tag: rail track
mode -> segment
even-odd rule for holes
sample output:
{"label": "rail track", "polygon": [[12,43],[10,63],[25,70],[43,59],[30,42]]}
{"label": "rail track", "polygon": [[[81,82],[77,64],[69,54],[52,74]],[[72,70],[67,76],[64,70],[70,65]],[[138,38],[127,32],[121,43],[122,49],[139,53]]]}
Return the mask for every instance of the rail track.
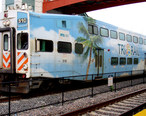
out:
{"label": "rail track", "polygon": [[143,90],[139,90],[135,92],[129,93],[127,95],[123,95],[118,97],[102,103],[94,105],[81,109],[64,114],[61,116],[78,116],[76,115],[83,116],[108,116],[106,115],[111,116],[123,116],[127,115],[125,116],[131,115],[137,110],[139,110],[139,108],[143,108],[146,107],[146,89],[141,89]]}

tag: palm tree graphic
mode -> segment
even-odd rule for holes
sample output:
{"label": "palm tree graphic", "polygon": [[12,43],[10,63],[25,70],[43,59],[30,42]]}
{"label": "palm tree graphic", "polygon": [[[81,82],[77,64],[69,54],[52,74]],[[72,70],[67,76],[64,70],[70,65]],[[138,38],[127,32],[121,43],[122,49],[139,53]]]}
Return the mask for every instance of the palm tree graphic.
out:
{"label": "palm tree graphic", "polygon": [[[99,47],[99,43],[100,44],[102,43],[102,39],[101,36],[92,34],[89,34],[88,30],[86,28],[82,22],[79,22],[79,26],[78,24],[79,29],[79,33],[81,33],[85,36],[83,37],[78,37],[76,40],[77,43],[82,43],[84,47],[84,50],[83,55],[82,55],[84,60],[83,61],[88,58],[89,55],[89,57],[88,64],[86,72],[86,81],[88,78],[88,76],[91,62],[92,54],[94,55],[94,60],[97,55],[97,49],[102,49]],[[95,25],[96,23],[97,22],[93,19],[89,17],[84,17],[85,21],[89,24]]]}

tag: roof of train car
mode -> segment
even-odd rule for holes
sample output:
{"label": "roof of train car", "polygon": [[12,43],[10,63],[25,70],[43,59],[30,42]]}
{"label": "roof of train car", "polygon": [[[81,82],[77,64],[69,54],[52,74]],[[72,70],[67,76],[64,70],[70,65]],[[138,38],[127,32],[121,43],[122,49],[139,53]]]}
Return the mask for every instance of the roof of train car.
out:
{"label": "roof of train car", "polygon": [[[30,15],[33,16],[40,18],[50,18],[50,16],[54,18],[61,18],[73,20],[74,18],[74,20],[78,20],[83,19],[83,16],[77,15],[73,15],[59,14],[45,13],[41,13],[29,12]],[[118,31],[121,31],[127,34],[136,35],[140,37],[145,37],[146,39],[146,35],[143,35],[139,33],[124,29],[114,25],[101,21],[97,19],[94,19],[98,22],[96,23],[100,23],[96,25],[98,26],[101,25],[105,25],[103,26],[112,30],[112,28],[118,28],[117,32]]]}

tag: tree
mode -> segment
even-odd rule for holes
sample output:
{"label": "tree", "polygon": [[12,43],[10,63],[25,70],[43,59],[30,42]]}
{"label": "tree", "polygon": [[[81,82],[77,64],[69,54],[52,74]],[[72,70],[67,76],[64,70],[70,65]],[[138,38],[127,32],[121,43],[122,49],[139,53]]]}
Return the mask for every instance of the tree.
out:
{"label": "tree", "polygon": [[[79,33],[81,33],[85,36],[83,37],[78,37],[76,40],[76,42],[82,43],[84,47],[84,49],[83,56],[84,60],[88,58],[89,55],[89,59],[86,73],[86,81],[88,78],[88,76],[91,62],[92,54],[94,55],[94,59],[97,55],[97,49],[102,49],[99,47],[99,43],[100,44],[102,43],[102,39],[101,36],[97,35],[88,34],[90,33],[88,31],[82,22],[79,22]],[[84,18],[88,25],[89,24],[95,25],[96,23],[97,22],[93,19],[89,17],[86,17]]]}

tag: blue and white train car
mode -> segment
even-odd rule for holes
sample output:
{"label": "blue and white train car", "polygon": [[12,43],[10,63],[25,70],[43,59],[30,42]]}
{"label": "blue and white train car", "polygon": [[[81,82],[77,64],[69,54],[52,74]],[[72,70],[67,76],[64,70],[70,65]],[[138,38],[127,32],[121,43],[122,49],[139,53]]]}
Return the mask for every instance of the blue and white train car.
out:
{"label": "blue and white train car", "polygon": [[[48,14],[44,14],[25,11],[19,10],[9,10],[2,13],[0,18],[0,81],[5,82],[9,80],[13,81],[26,80],[32,80],[32,83],[26,82],[22,84],[17,84],[12,86],[12,91],[17,92],[27,93],[31,89],[35,88],[39,88],[42,83],[39,79],[42,78],[46,78],[55,79],[61,77],[82,75],[95,74],[101,74],[113,72],[129,71],[140,70],[144,70],[145,65],[146,41],[146,36],[121,29],[115,26],[99,21],[93,19],[88,17],[84,17],[76,15]],[[91,79],[86,76],[83,80],[87,80]],[[120,75],[127,75],[129,74],[123,73]],[[1,88],[5,88],[5,86],[1,86]]]}

